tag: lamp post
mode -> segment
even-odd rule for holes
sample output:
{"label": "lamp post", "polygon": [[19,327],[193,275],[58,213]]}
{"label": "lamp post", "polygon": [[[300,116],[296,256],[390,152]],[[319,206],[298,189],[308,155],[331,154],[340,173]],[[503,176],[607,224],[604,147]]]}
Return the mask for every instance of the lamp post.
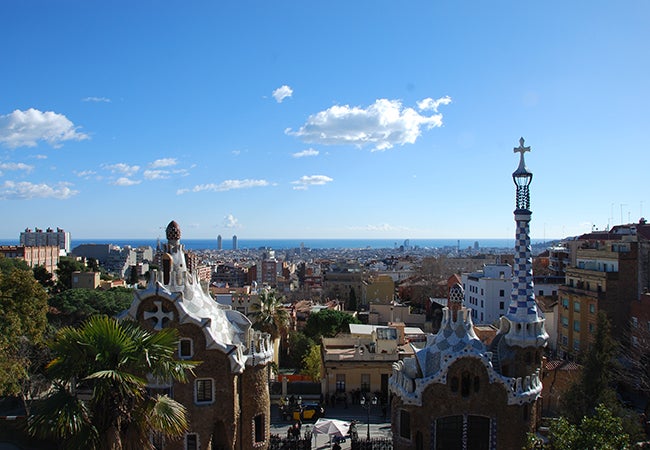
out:
{"label": "lamp post", "polygon": [[371,398],[366,398],[366,395],[362,395],[360,399],[360,402],[361,406],[365,408],[367,413],[367,439],[369,442],[370,438],[370,430],[369,415],[370,407],[376,405],[377,405],[377,398],[374,396],[370,397],[370,395],[367,396]]}

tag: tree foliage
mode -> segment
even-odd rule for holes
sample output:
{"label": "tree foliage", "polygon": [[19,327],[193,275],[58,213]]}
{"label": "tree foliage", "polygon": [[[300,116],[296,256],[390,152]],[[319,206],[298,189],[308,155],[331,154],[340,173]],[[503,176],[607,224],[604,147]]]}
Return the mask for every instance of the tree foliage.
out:
{"label": "tree foliage", "polygon": [[114,316],[128,308],[133,300],[133,290],[128,288],[116,287],[108,290],[86,289],[74,289],[66,290],[57,294],[49,300],[50,306],[56,310],[52,317],[52,322],[60,326],[74,325],[79,324],[94,315],[103,315]]}
{"label": "tree foliage", "polygon": [[259,297],[259,301],[251,306],[251,317],[253,321],[253,328],[270,334],[272,339],[276,339],[287,332],[289,324],[289,315],[287,311],[282,305],[282,298],[277,296],[275,291],[269,291],[263,290]]}
{"label": "tree foliage", "polygon": [[358,319],[350,314],[340,311],[329,309],[325,309],[309,315],[304,331],[307,336],[315,340],[325,337],[335,337],[339,332],[349,332],[349,324],[357,324],[361,323]]}
{"label": "tree foliage", "polygon": [[310,377],[312,381],[319,381],[321,377],[322,370],[321,353],[321,345],[312,345],[302,359],[302,369],[301,373],[305,375]]}
{"label": "tree foliage", "polygon": [[[148,375],[156,380],[171,380],[186,381],[186,372],[196,366],[194,362],[174,360],[177,349],[178,335],[175,329],[164,329],[156,333],[146,331],[133,322],[121,322],[105,316],[93,316],[78,329],[70,327],[61,329],[50,346],[54,358],[48,364],[48,373],[55,387],[28,419],[28,432],[35,437],[51,439],[70,449],[151,449],[150,434],[156,431],[170,437],[180,437],[187,428],[186,410],[183,406],[166,396],[152,395],[146,389]],[[79,394],[87,390],[90,398],[83,398]]]}
{"label": "tree foliage", "polygon": [[37,345],[42,342],[47,325],[47,295],[43,287],[36,281],[30,268],[16,260],[12,261],[8,258],[0,258],[0,393],[9,394],[18,394],[21,390],[21,384],[28,376],[30,363],[29,352],[23,351],[26,346]]}
{"label": "tree foliage", "polygon": [[72,288],[72,273],[76,271],[83,271],[87,270],[86,265],[72,257],[61,257],[58,262],[56,271],[57,277],[57,284],[56,289],[60,292]]}
{"label": "tree foliage", "polygon": [[605,313],[600,312],[597,319],[597,327],[593,343],[584,358],[583,369],[580,379],[571,387],[563,397],[561,407],[562,413],[571,423],[576,424],[580,422],[582,418],[593,414],[597,405],[602,404],[613,410],[617,409],[615,391],[612,386],[612,378],[615,372],[614,367],[615,344],[610,335],[610,324]]}
{"label": "tree foliage", "polygon": [[601,404],[596,406],[594,416],[584,416],[576,426],[564,417],[554,419],[549,430],[549,443],[545,445],[538,441],[533,435],[529,435],[527,449],[563,450],[583,450],[587,449],[610,450],[617,450],[629,448],[630,444],[630,438],[623,428],[622,420],[614,415],[608,408]]}
{"label": "tree foliage", "polygon": [[284,367],[291,367],[297,369],[302,369],[302,362],[305,356],[309,351],[310,348],[315,345],[314,340],[308,337],[302,332],[298,331],[299,332],[293,332],[289,334],[287,355],[282,357],[281,364]]}

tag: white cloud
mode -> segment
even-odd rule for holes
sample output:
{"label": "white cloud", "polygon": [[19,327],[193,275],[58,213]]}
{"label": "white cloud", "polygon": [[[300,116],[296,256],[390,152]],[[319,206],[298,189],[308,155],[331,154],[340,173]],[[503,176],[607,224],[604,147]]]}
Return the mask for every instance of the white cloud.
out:
{"label": "white cloud", "polygon": [[328,183],[333,181],[333,179],[327,176],[323,175],[313,175],[309,176],[303,176],[298,180],[290,182],[295,185],[293,189],[296,190],[306,190],[310,186],[320,185],[324,185]]}
{"label": "white cloud", "polygon": [[5,181],[0,187],[0,199],[7,200],[21,200],[37,198],[67,199],[77,194],[78,192],[70,188],[71,184],[66,182],[60,182],[52,186],[45,184],[36,184],[29,182],[21,182]]}
{"label": "white cloud", "polygon": [[442,114],[436,113],[430,116],[421,115],[412,108],[405,108],[399,100],[377,99],[375,103],[366,108],[337,105],[310,116],[304,125],[297,131],[285,130],[286,134],[295,136],[309,143],[317,143],[327,145],[353,145],[361,147],[369,144],[374,146],[374,150],[386,150],[394,146],[414,143],[421,134],[421,127],[428,129],[442,126]]}
{"label": "white cloud", "polygon": [[0,163],[0,175],[2,175],[2,171],[13,171],[22,170],[27,172],[27,173],[31,172],[34,168],[34,166],[29,165],[22,163]]}
{"label": "white cloud", "polygon": [[308,149],[291,154],[294,158],[298,158],[312,156],[317,156],[320,152],[312,148]]}
{"label": "white cloud", "polygon": [[441,105],[449,105],[452,101],[449,96],[445,96],[438,99],[426,98],[418,102],[417,103],[418,108],[423,111],[432,110],[430,111],[438,112],[438,107]]}
{"label": "white cloud", "polygon": [[142,182],[139,180],[133,180],[127,177],[120,177],[111,184],[113,184],[117,186],[130,186],[139,184]]}
{"label": "white cloud", "polygon": [[39,141],[44,141],[56,148],[60,147],[64,141],[73,140],[79,141],[90,138],[87,134],[78,132],[78,128],[64,115],[50,111],[42,112],[33,108],[24,111],[16,110],[9,114],[0,116],[0,143],[10,148],[25,147],[35,147]]}
{"label": "white cloud", "polygon": [[86,97],[82,99],[83,102],[87,102],[106,103],[111,103],[111,98],[90,96],[91,97]]}
{"label": "white cloud", "polygon": [[140,170],[140,166],[136,165],[130,165],[123,163],[117,163],[115,164],[103,164],[101,167],[114,173],[119,173],[123,174],[128,177],[134,175]]}
{"label": "white cloud", "polygon": [[178,163],[176,158],[162,158],[156,160],[151,163],[150,162],[150,167],[154,168],[158,168],[174,166]]}
{"label": "white cloud", "polygon": [[143,173],[144,178],[148,180],[164,179],[169,178],[170,174],[170,171],[164,170],[145,170]]}
{"label": "white cloud", "polygon": [[97,174],[95,173],[97,172],[90,170],[87,170],[83,171],[73,171],[73,173],[79,177],[87,179],[89,179]]}
{"label": "white cloud", "polygon": [[293,96],[292,95],[293,91],[289,86],[285,85],[283,85],[273,91],[272,95],[278,103],[282,103],[282,102],[285,98]]}
{"label": "white cloud", "polygon": [[46,159],[48,158],[47,155],[39,154],[31,156],[36,159]]}
{"label": "white cloud", "polygon": [[223,226],[226,228],[237,228],[238,226],[238,219],[235,218],[232,214],[228,214],[225,218],[224,216]]}
{"label": "white cloud", "polygon": [[197,185],[190,189],[186,188],[177,190],[178,195],[190,192],[200,192],[204,191],[219,192],[227,191],[237,189],[244,189],[256,187],[263,187],[271,184],[266,180],[259,180],[245,179],[243,180],[226,180],[218,184],[213,183],[200,185]]}

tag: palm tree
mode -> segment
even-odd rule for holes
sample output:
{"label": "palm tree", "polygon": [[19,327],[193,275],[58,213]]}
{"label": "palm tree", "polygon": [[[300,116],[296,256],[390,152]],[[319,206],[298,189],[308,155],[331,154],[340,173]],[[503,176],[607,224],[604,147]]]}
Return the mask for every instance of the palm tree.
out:
{"label": "palm tree", "polygon": [[253,323],[253,328],[270,334],[272,339],[275,340],[279,337],[287,332],[289,325],[289,315],[286,309],[282,308],[282,297],[277,297],[275,291],[263,290],[259,297],[259,302],[251,305],[251,315]]}
{"label": "palm tree", "polygon": [[67,327],[61,329],[50,346],[54,359],[47,365],[47,374],[51,377],[54,387],[53,393],[38,406],[28,421],[28,431],[34,436],[59,442],[63,448],[108,450],[135,449],[152,449],[151,434],[155,432],[171,438],[180,436],[188,429],[185,407],[165,395],[151,395],[147,389],[148,380],[187,381],[186,372],[196,366],[196,362],[175,360],[174,355],[177,349],[178,335],[176,330],[167,328],[155,333],[142,329],[134,322],[120,321],[104,316],[93,316],[79,329]]}

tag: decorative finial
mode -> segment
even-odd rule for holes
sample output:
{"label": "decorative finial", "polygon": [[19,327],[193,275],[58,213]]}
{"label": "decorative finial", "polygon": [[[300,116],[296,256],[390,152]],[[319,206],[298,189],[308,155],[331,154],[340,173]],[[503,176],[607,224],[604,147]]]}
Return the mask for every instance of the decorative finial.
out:
{"label": "decorative finial", "polygon": [[524,145],[525,141],[523,137],[521,137],[519,141],[520,145],[519,147],[515,147],[514,149],[514,153],[520,152],[520,161],[519,168],[524,168],[525,166],[524,157],[524,153],[526,152],[530,152],[531,150],[530,146],[526,147]]}

